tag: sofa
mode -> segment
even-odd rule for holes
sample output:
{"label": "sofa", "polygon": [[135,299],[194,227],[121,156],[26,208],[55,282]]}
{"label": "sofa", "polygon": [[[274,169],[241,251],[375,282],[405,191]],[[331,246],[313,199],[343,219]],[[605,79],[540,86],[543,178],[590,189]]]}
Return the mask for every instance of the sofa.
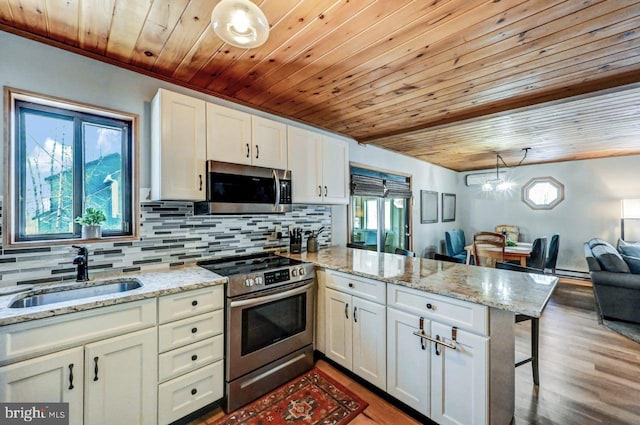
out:
{"label": "sofa", "polygon": [[591,278],[596,299],[602,316],[606,319],[623,321],[640,324],[640,244],[632,244],[619,240],[617,249],[602,239],[594,238],[584,244],[585,257]]}

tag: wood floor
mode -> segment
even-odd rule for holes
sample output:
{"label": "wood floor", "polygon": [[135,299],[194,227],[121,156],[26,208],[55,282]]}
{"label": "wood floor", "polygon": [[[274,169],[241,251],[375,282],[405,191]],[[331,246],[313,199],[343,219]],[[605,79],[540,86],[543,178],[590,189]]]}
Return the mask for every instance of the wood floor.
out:
{"label": "wood floor", "polygon": [[[591,287],[569,284],[561,282],[552,297],[541,319],[540,338],[540,386],[537,392],[533,385],[530,365],[524,365],[516,369],[516,412],[515,425],[541,424],[574,425],[640,425],[640,345],[598,324]],[[351,425],[400,425],[421,423],[413,419],[346,376],[325,362],[320,361],[317,366],[326,372],[369,403],[369,407],[353,421]],[[529,325],[527,321],[516,325],[516,358],[525,357],[529,349]],[[210,424],[223,415],[219,409],[189,424],[194,425]]]}

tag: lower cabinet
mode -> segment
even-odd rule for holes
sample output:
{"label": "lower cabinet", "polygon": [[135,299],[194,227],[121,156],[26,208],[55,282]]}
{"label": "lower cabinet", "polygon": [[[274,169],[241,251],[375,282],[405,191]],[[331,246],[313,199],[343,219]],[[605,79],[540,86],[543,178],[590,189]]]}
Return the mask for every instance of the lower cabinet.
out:
{"label": "lower cabinet", "polygon": [[326,356],[375,385],[383,389],[386,389],[386,368],[385,309],[384,305],[373,302],[326,287],[325,292],[325,311],[326,319],[325,342],[325,352]]}
{"label": "lower cabinet", "polygon": [[86,345],[84,354],[85,384],[85,425],[117,424],[157,424],[156,391],[157,358],[156,353],[156,332],[153,328],[116,337]]}
{"label": "lower cabinet", "polygon": [[69,425],[83,425],[83,390],[84,386],[83,369],[83,347],[78,347],[0,367],[0,402],[64,402],[69,403]]}

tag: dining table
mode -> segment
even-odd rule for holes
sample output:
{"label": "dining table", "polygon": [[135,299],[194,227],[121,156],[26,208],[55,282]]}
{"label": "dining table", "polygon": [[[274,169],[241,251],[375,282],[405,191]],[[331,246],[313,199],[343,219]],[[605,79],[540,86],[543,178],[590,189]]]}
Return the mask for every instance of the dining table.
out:
{"label": "dining table", "polygon": [[[517,242],[515,246],[505,246],[504,257],[505,261],[512,260],[517,261],[523,266],[527,266],[526,259],[531,255],[532,247],[532,243],[524,242]],[[466,260],[466,264],[470,264],[471,259],[474,255],[473,244],[465,246],[467,254]]]}

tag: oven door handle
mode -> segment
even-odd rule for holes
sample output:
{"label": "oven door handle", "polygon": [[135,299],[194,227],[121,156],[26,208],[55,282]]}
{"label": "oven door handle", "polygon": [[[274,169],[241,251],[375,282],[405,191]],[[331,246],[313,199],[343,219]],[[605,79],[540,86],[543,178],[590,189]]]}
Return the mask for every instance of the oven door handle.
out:
{"label": "oven door handle", "polygon": [[291,296],[300,294],[305,292],[312,287],[314,283],[312,282],[300,287],[299,287],[286,291],[268,295],[256,298],[252,298],[243,300],[235,301],[231,301],[230,306],[231,308],[238,307],[243,307],[261,304],[267,302],[274,300],[285,298]]}

